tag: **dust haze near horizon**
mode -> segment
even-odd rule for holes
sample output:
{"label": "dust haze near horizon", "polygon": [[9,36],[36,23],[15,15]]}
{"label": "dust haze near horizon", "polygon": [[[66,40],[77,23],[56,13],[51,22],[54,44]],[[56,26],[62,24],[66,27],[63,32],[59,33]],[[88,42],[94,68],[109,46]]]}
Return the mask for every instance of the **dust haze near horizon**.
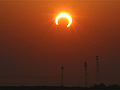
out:
{"label": "dust haze near horizon", "polygon": [[[120,41],[120,1],[104,0],[101,1],[89,0],[84,1],[80,0],[71,1],[73,0],[61,1],[50,0],[44,1],[41,0],[37,1],[22,1],[0,1],[0,59],[1,63],[0,64],[0,86],[5,85],[45,85],[59,86],[61,77],[61,66],[64,66],[64,86],[84,86],[84,62],[88,63],[87,71],[89,74],[87,78],[87,86],[95,85],[96,81],[96,72],[95,74],[96,66],[96,56],[98,56],[100,68],[100,83],[104,83],[105,85],[116,84],[120,85]],[[60,25],[57,27],[55,23],[55,16],[59,13],[64,11],[68,13],[73,17],[73,22],[70,28],[66,28],[67,20],[63,19],[59,20]]]}

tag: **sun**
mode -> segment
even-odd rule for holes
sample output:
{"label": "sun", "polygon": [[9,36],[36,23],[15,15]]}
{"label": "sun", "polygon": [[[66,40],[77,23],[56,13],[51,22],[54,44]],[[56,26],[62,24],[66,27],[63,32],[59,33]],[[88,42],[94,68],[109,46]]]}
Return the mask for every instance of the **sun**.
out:
{"label": "sun", "polygon": [[58,14],[55,19],[56,26],[57,24],[58,26],[58,22],[60,18],[67,18],[69,22],[67,26],[68,28],[72,23],[72,19],[70,15],[66,13],[62,12],[63,13]]}

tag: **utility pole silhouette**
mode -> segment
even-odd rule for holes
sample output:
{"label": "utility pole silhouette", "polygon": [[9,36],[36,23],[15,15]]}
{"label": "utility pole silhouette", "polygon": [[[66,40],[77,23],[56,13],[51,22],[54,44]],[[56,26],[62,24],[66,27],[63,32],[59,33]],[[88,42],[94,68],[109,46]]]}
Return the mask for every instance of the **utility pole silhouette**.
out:
{"label": "utility pole silhouette", "polygon": [[96,56],[96,84],[100,83],[99,82],[99,65],[98,56]]}
{"label": "utility pole silhouette", "polygon": [[64,67],[62,65],[61,70],[62,70],[61,73],[61,86],[63,86],[63,71]]}
{"label": "utility pole silhouette", "polygon": [[87,73],[87,62],[84,62],[85,72],[85,88],[86,86],[87,81],[86,83],[86,81],[87,77],[86,79]]}

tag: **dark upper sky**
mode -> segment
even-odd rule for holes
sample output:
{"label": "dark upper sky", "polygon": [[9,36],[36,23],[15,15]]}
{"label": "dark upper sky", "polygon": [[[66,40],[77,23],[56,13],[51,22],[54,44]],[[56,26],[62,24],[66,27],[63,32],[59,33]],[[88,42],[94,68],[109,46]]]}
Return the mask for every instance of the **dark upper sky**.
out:
{"label": "dark upper sky", "polygon": [[[61,66],[64,66],[64,86],[84,86],[84,62],[86,61],[88,64],[87,71],[89,74],[87,78],[88,86],[90,86],[96,83],[96,55],[99,56],[99,65],[100,73],[99,77],[101,82],[105,83],[106,85],[115,84],[120,84],[120,24],[120,1],[118,0],[72,0],[61,1],[51,0],[38,0],[34,1],[22,0],[17,1],[13,0],[9,1],[0,1],[0,85],[60,85],[61,70]],[[59,21],[60,25],[56,27],[54,20],[57,14],[64,11],[68,13],[73,17],[73,22],[70,28],[66,28],[68,21],[61,18]]]}

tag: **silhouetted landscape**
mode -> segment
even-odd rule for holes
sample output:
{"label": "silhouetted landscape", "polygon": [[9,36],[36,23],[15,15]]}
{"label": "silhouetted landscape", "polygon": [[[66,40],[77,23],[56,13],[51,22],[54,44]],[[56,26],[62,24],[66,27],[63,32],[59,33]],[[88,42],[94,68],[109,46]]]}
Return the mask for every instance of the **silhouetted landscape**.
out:
{"label": "silhouetted landscape", "polygon": [[120,86],[118,85],[113,85],[105,86],[102,82],[100,85],[96,85],[96,83],[94,86],[88,87],[79,87],[81,86],[75,87],[71,87],[57,86],[0,86],[0,89],[63,89],[61,90],[66,89],[78,89],[82,90],[87,89],[120,89]]}

